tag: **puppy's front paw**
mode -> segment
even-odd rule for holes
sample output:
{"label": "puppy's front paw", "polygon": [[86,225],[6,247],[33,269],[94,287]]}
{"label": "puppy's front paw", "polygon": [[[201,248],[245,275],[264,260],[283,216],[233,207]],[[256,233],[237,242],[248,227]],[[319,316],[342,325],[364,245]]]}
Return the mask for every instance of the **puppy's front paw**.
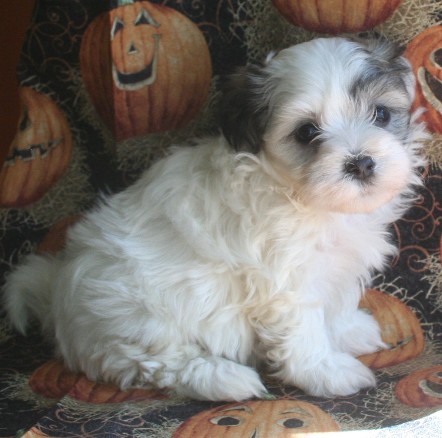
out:
{"label": "puppy's front paw", "polygon": [[374,375],[368,368],[359,361],[348,354],[340,353],[334,353],[313,367],[308,369],[303,367],[298,368],[293,383],[309,394],[321,397],[347,396],[355,393],[364,388],[375,386],[376,383]]}
{"label": "puppy's front paw", "polygon": [[223,401],[239,401],[255,397],[261,397],[265,395],[267,391],[260,379],[258,373],[253,369],[249,367],[223,358],[215,357],[201,358],[190,360],[181,371],[177,375],[177,380],[174,385],[179,394],[202,400]]}
{"label": "puppy's front paw", "polygon": [[333,328],[333,334],[337,348],[341,351],[351,354],[353,356],[358,356],[375,352],[384,349],[388,349],[388,345],[382,340],[381,334],[381,330],[378,323],[373,316],[364,310],[358,309],[348,320],[337,322]]}

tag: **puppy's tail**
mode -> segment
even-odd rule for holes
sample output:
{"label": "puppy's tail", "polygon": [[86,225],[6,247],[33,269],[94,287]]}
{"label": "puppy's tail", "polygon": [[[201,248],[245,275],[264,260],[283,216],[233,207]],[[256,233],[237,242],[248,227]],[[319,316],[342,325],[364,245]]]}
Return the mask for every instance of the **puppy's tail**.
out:
{"label": "puppy's tail", "polygon": [[24,334],[30,320],[35,319],[39,320],[42,325],[43,331],[53,331],[52,319],[50,307],[51,291],[50,285],[51,271],[51,259],[47,256],[33,255],[29,255],[19,267],[7,275],[4,287],[4,303],[10,322],[19,331]]}

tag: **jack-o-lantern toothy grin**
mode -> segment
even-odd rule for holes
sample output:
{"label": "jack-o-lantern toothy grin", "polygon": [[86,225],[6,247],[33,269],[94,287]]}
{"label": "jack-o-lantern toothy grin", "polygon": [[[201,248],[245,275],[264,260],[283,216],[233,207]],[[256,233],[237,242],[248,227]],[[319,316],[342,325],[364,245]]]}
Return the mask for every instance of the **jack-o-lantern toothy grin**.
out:
{"label": "jack-o-lantern toothy grin", "polygon": [[[159,45],[161,37],[160,33],[152,33],[150,39],[145,29],[142,33],[139,29],[138,33],[132,32],[130,34],[132,38],[127,45],[126,49],[122,56],[123,66],[117,67],[116,63],[119,59],[117,53],[113,53],[112,75],[117,87],[123,90],[136,90],[154,83],[156,79],[159,53]],[[123,34],[126,26],[135,28],[139,26],[148,26],[158,30],[161,25],[152,18],[146,9],[142,8],[140,12],[133,23],[125,23],[119,16],[115,17],[111,30],[111,39],[112,43],[121,33],[121,45],[124,45],[126,39]],[[147,57],[151,47],[152,54],[151,59],[147,62],[146,55]],[[115,51],[119,53],[119,45],[115,47]],[[133,71],[126,71],[126,69],[136,69]],[[133,39],[137,34],[137,42]]]}
{"label": "jack-o-lantern toothy grin", "polygon": [[11,154],[7,157],[4,162],[4,166],[13,166],[17,160],[30,161],[34,159],[38,156],[45,158],[51,151],[53,149],[59,145],[64,141],[64,137],[62,137],[55,140],[44,143],[34,144],[30,145],[25,149],[19,149],[18,147],[14,147]]}
{"label": "jack-o-lantern toothy grin", "polygon": [[426,395],[437,398],[442,399],[442,372],[440,371],[432,374],[429,379],[424,379],[419,382],[419,387]]}
{"label": "jack-o-lantern toothy grin", "polygon": [[435,365],[437,366],[415,371],[402,379],[398,383],[395,390],[396,396],[403,404],[414,407],[425,407],[442,406],[442,365]]}
{"label": "jack-o-lantern toothy grin", "polygon": [[[422,90],[422,92],[427,101],[438,111],[442,114],[442,82],[434,76],[424,67],[420,67],[418,70],[417,77]],[[434,68],[442,69],[442,49],[439,48],[431,53],[430,58],[430,62],[436,67]]]}
{"label": "jack-o-lantern toothy grin", "polygon": [[415,37],[408,45],[405,54],[411,64],[417,80],[416,96],[412,106],[412,111],[422,107],[427,111],[422,113],[421,118],[426,124],[429,130],[436,133],[442,134],[442,26],[436,25],[427,29]]}

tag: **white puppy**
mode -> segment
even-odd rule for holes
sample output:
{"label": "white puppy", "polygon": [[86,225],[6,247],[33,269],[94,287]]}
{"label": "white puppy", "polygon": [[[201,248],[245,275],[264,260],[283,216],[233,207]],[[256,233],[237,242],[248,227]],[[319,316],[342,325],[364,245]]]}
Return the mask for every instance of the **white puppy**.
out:
{"label": "white puppy", "polygon": [[399,218],[410,201],[413,186],[420,184],[418,168],[424,164],[418,153],[424,130],[409,114],[415,83],[408,64],[387,42],[357,42],[339,38],[313,40],[281,51],[262,67],[250,66],[231,77],[222,106],[223,137],[205,140],[195,146],[178,148],[151,168],[134,186],[107,198],[70,231],[66,248],[55,257],[31,255],[6,279],[6,303],[11,321],[23,332],[30,316],[37,318],[70,369],[85,372],[89,378],[118,383],[121,388],[157,386],[200,399],[239,400],[262,395],[266,390],[254,368],[263,365],[282,381],[318,396],[347,395],[375,384],[374,374],[354,357],[386,347],[374,318],[357,307],[372,272],[381,269],[394,250],[387,233],[389,224]]}

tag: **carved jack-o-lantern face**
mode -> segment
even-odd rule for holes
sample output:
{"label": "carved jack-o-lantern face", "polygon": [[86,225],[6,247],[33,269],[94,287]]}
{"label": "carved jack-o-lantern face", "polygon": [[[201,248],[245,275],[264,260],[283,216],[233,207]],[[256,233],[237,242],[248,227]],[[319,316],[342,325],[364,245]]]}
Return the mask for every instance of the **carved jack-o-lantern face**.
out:
{"label": "carved jack-o-lantern face", "polygon": [[80,52],[80,63],[83,79],[95,108],[104,121],[114,133],[117,140],[122,140],[151,133],[174,129],[185,125],[197,114],[206,100],[210,86],[212,71],[209,51],[203,35],[196,25],[186,17],[173,9],[146,1],[132,2],[128,0],[120,0],[120,6],[97,17],[89,26],[83,36]]}
{"label": "carved jack-o-lantern face", "polygon": [[340,430],[339,426],[330,416],[314,405],[305,402],[289,400],[278,400],[274,401],[252,401],[244,403],[236,403],[201,412],[188,420],[180,426],[173,436],[177,438],[196,437],[237,437],[241,436],[248,437],[290,437],[296,433],[334,431]]}
{"label": "carved jack-o-lantern face", "polygon": [[72,137],[70,127],[64,113],[54,101],[46,95],[38,92],[30,87],[20,87],[19,92],[22,109],[16,135],[11,144],[0,171],[0,207],[20,207],[25,206],[39,199],[59,178],[64,172],[69,164],[72,152]]}
{"label": "carved jack-o-lantern face", "polygon": [[411,63],[415,74],[417,78],[417,83],[416,98],[412,108],[415,109],[422,106],[427,110],[422,116],[429,129],[437,133],[442,134],[442,26],[434,26],[427,29],[410,42],[405,52],[405,55]]}
{"label": "carved jack-o-lantern face", "polygon": [[359,306],[371,312],[380,325],[382,338],[391,348],[387,350],[382,350],[378,352],[361,356],[358,359],[371,368],[382,368],[397,364],[415,357],[421,354],[425,345],[425,338],[419,321],[413,311],[406,305],[394,296],[374,290],[367,290]]}
{"label": "carved jack-o-lantern face", "polygon": [[415,407],[425,407],[442,406],[442,365],[416,371],[401,380],[396,387],[396,397],[403,403]]}
{"label": "carved jack-o-lantern face", "polygon": [[158,31],[161,25],[152,18],[148,10],[141,5],[135,5],[123,14],[121,9],[116,9],[111,23],[112,65],[112,71],[114,82],[118,88],[128,90],[135,90],[147,85],[153,84],[156,80],[159,54],[159,46],[161,35]]}

